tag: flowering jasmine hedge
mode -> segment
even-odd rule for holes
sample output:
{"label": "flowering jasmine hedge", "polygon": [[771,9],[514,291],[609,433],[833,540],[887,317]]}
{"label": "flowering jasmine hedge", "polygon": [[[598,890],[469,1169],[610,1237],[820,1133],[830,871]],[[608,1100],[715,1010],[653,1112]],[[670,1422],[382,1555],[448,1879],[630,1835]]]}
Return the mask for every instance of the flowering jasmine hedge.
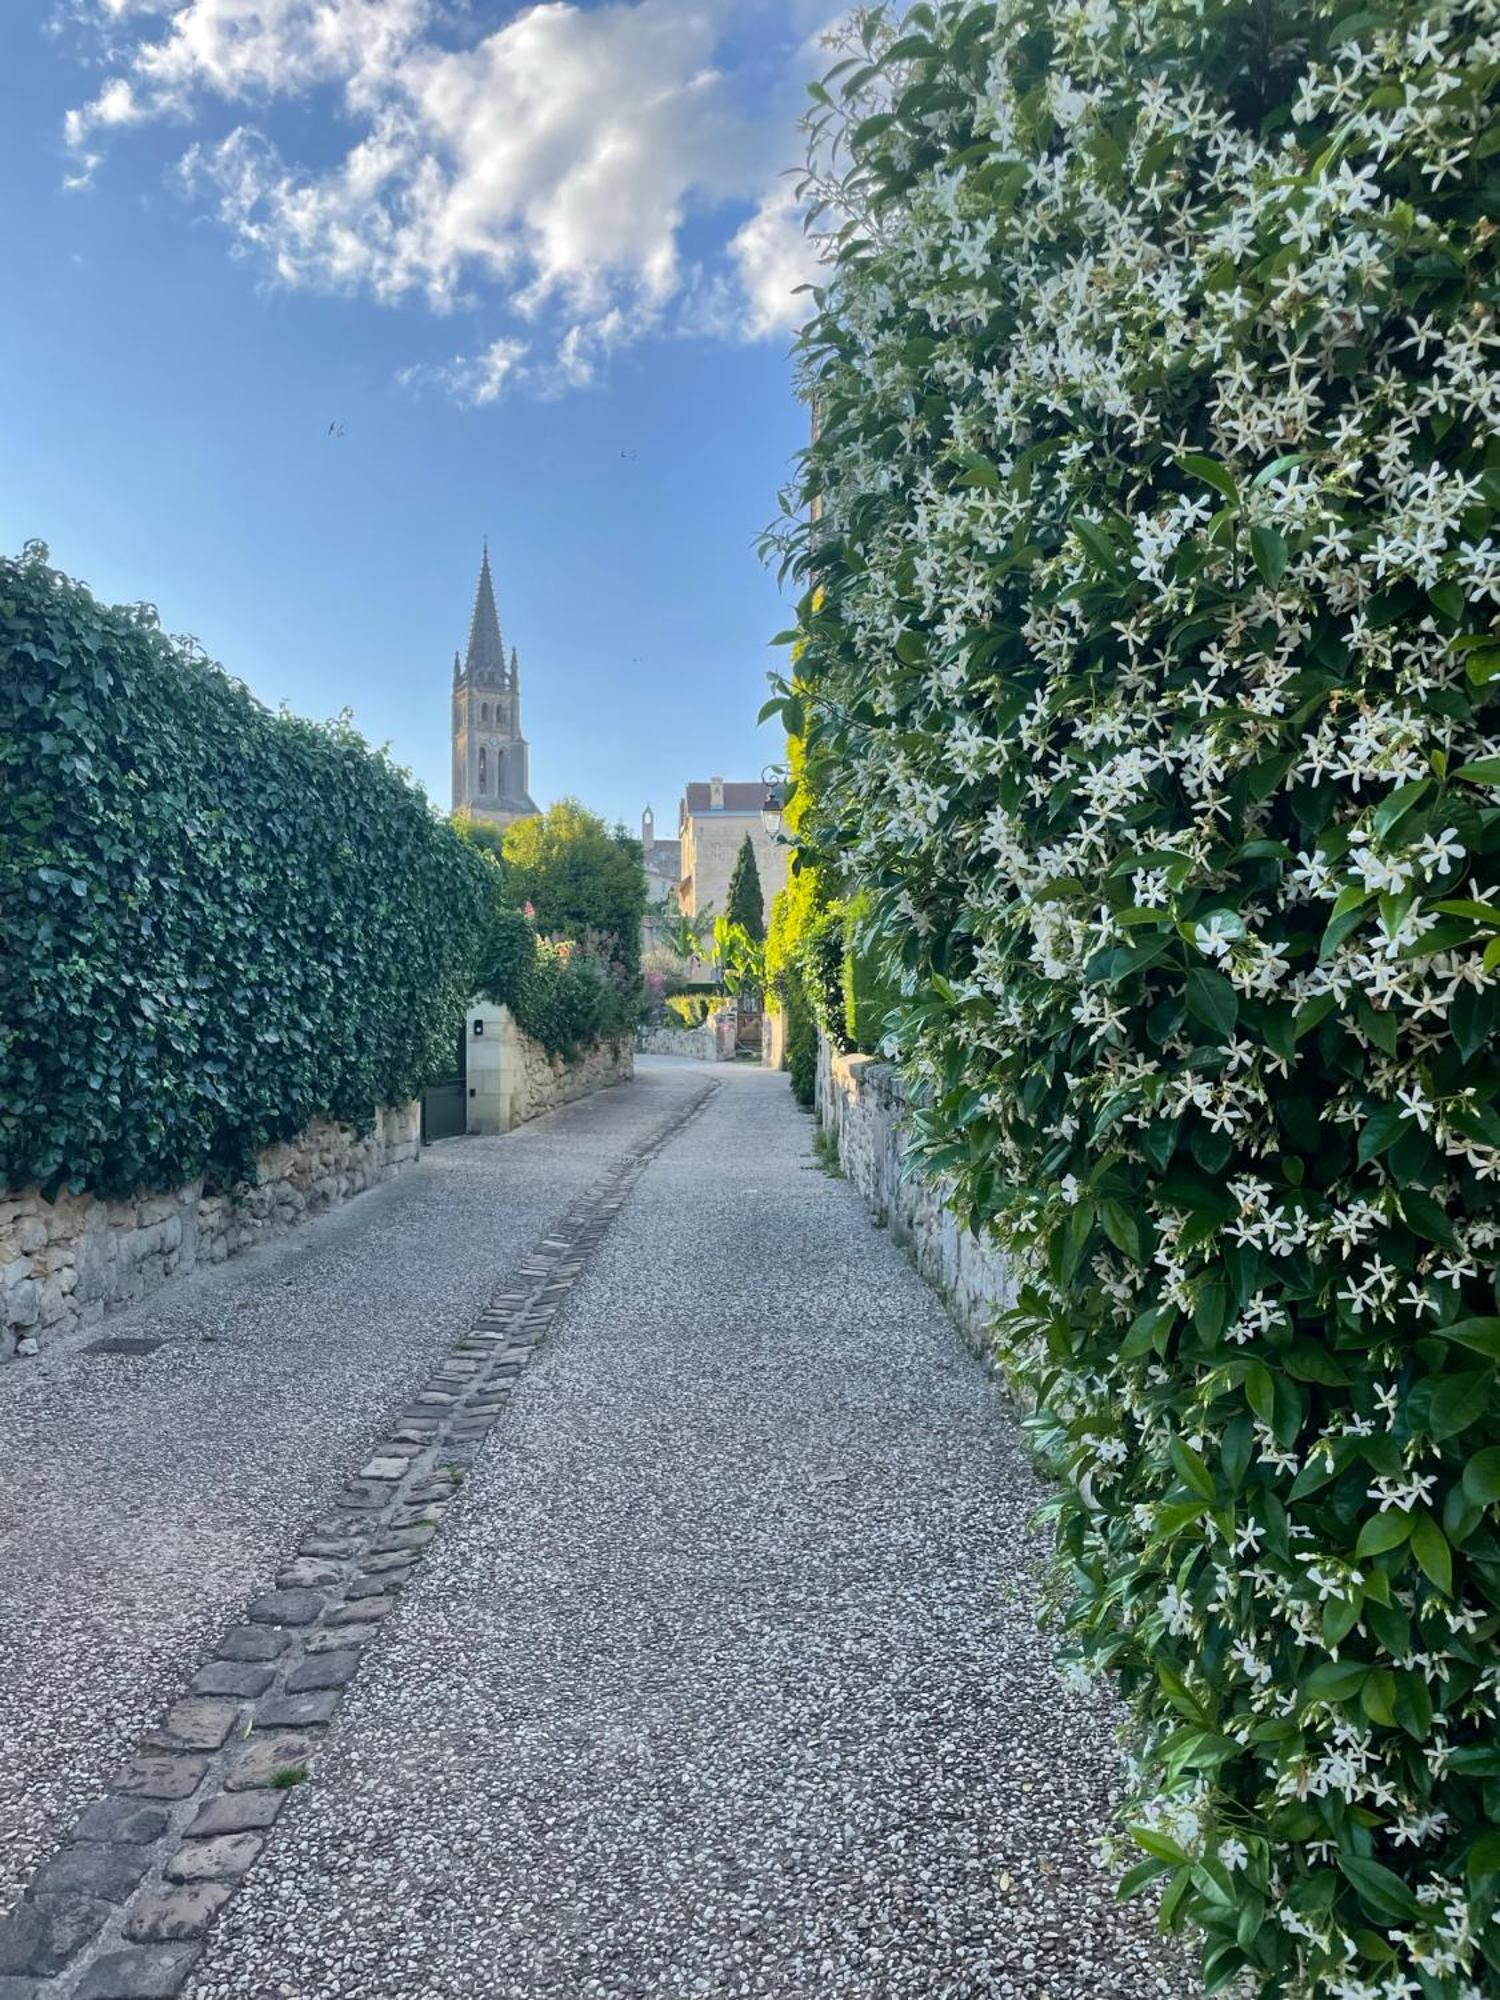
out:
{"label": "flowering jasmine hedge", "polygon": [[926,1160],[962,1211],[1007,1247],[1025,1287],[1001,1337],[1038,1401],[1036,1439],[1063,1481],[1058,1526],[1079,1662],[1117,1676],[1135,1715],[1132,1888],[1159,1878],[1166,1920],[1201,1926],[1208,1987],[1355,2000],[1500,1994],[1500,1535],[1500,1075],[1494,969],[1500,960],[1500,535],[1499,4],[1284,5],[1244,0],[962,0],[863,18],[819,96],[816,191],[836,226],[832,266],[801,353],[820,428],[785,527],[787,559],[808,586],[785,722],[807,745],[811,840],[868,889],[908,998],[900,1038]]}
{"label": "flowering jasmine hedge", "polygon": [[244,1172],[257,1149],[324,1115],[363,1123],[378,1104],[404,1100],[451,1063],[497,883],[494,865],[438,819],[408,780],[348,729],[274,716],[189,646],[166,638],[148,611],[108,608],[50,568],[36,546],[19,561],[0,561],[0,1187],[69,1185],[110,1194]]}

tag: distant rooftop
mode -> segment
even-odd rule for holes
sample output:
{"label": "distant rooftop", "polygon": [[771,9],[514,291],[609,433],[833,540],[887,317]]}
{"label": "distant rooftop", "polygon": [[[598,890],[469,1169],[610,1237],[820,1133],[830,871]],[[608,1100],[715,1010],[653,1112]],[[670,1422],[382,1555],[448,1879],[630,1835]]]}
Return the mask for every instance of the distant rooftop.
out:
{"label": "distant rooftop", "polygon": [[[716,811],[734,814],[759,814],[765,795],[765,786],[759,781],[711,781],[691,782],[686,786],[682,810],[685,815],[694,815]],[[714,803],[715,784],[723,796],[720,803]]]}

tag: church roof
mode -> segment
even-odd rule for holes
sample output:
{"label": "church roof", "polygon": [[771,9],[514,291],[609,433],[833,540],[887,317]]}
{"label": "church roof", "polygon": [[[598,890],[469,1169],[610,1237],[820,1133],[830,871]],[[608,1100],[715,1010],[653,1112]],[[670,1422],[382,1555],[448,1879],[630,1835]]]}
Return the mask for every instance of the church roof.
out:
{"label": "church roof", "polygon": [[486,543],[484,548],[465,660],[465,673],[472,680],[501,681],[505,678],[506,660],[494,592]]}

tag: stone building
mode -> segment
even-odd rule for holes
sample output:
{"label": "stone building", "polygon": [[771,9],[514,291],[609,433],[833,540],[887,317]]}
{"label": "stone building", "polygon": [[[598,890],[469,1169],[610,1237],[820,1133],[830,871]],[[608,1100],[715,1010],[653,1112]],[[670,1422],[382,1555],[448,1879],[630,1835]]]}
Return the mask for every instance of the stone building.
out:
{"label": "stone building", "polygon": [[659,927],[652,915],[669,896],[676,895],[681,875],[681,842],[676,839],[657,839],[653,809],[649,804],[644,810],[641,821],[641,838],[646,889],[646,908],[643,920],[643,950],[650,950],[661,941]]}
{"label": "stone building", "polygon": [[680,873],[677,892],[683,909],[695,916],[707,911],[716,917],[727,913],[729,881],[745,837],[749,835],[756,857],[768,923],[773,899],[788,879],[791,849],[766,832],[760,815],[766,788],[761,782],[737,782],[716,777],[687,785],[679,810]]}
{"label": "stone building", "polygon": [[529,793],[529,746],[522,732],[518,653],[513,646],[507,663],[485,543],[464,661],[454,654],[452,701],[452,809],[502,826],[539,812]]}

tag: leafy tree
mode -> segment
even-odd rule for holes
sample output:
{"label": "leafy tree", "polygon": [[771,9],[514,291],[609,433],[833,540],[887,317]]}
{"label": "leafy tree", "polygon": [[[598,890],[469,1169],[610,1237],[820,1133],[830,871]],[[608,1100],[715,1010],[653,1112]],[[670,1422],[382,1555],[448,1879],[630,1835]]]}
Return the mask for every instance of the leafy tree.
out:
{"label": "leafy tree", "polygon": [[639,973],[641,926],[646,896],[642,847],[621,828],[612,829],[575,799],[563,799],[536,816],[517,821],[503,831],[503,853],[512,901],[531,904],[539,933],[579,939],[590,932],[607,941],[610,950],[631,976]]}
{"label": "leafy tree", "polygon": [[504,829],[490,821],[477,818],[466,812],[459,812],[452,815],[451,823],[458,834],[469,844],[492,858],[498,867],[504,868],[503,852]]}
{"label": "leafy tree", "polygon": [[689,961],[701,956],[704,943],[712,928],[711,905],[695,915],[684,910],[674,894],[668,894],[652,913],[660,943],[678,958]]}
{"label": "leafy tree", "polygon": [[721,916],[714,923],[714,941],[723,987],[733,996],[757,1000],[765,988],[765,949],[763,940],[751,936],[744,926]]}
{"label": "leafy tree", "polygon": [[763,893],[753,845],[748,833],[742,843],[729,884],[726,915],[729,922],[742,928],[749,937],[757,942],[763,941],[765,936],[765,918]]}

